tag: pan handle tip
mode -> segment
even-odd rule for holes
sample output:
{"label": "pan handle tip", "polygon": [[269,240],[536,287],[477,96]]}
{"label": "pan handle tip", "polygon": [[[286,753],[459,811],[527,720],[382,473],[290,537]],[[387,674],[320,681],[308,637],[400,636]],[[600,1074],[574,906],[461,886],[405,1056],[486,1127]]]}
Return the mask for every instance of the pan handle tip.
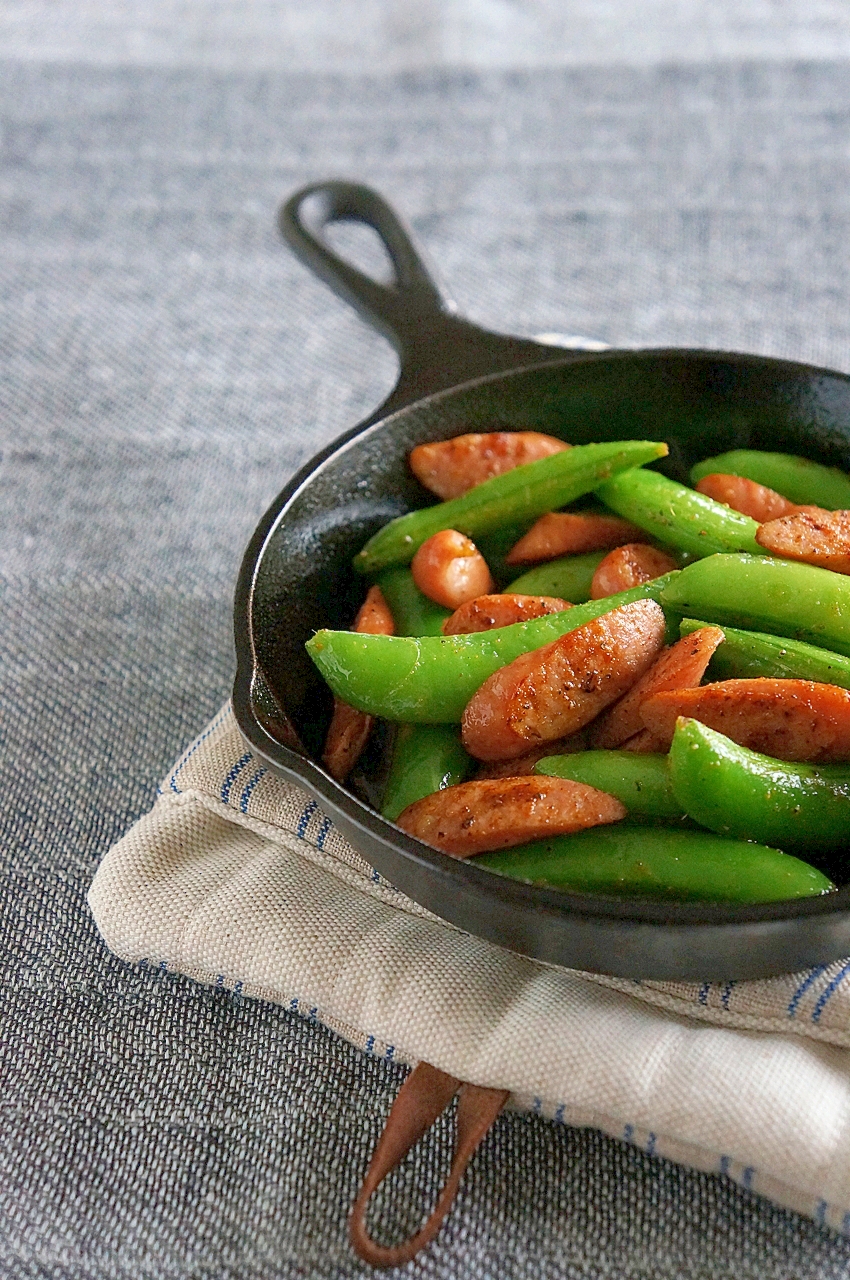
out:
{"label": "pan handle tip", "polygon": [[[342,181],[327,181],[307,186],[294,193],[280,208],[278,220],[282,236],[299,258],[399,348],[404,345],[406,335],[425,319],[452,313],[453,305],[444,300],[414,246],[408,231],[390,205],[376,192],[365,185]],[[364,224],[376,232],[392,264],[394,279],[391,285],[381,284],[338,255],[326,242],[323,233],[331,223],[350,220]]]}
{"label": "pan handle tip", "polygon": [[[453,304],[442,296],[414,246],[406,226],[382,196],[365,185],[338,180],[315,183],[296,191],[280,208],[278,218],[281,234],[296,256],[391,342],[399,354],[401,367],[398,384],[369,422],[433,393],[484,375],[575,355],[534,341],[487,331],[457,316]],[[323,233],[333,222],[360,222],[376,232],[393,266],[393,283],[382,284],[339,255],[328,243]]]}

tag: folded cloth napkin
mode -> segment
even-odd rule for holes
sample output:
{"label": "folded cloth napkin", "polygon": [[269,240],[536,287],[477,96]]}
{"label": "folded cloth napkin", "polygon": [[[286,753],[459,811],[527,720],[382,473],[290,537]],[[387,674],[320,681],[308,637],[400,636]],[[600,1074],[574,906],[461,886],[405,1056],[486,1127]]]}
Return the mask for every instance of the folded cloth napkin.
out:
{"label": "folded cloth napkin", "polygon": [[616,979],[545,965],[465,933],[404,897],[362,860],[308,795],[264,769],[246,748],[227,705],[183,755],[165,781],[154,807],[105,855],[88,898],[106,945],[125,960],[180,971],[193,979],[280,1003],[333,1029],[365,1052],[411,1063],[423,1060],[469,1083],[511,1090],[513,1104],[565,1123],[594,1127],[656,1155],[733,1178],[743,1186],[850,1235],[850,960],[771,980],[704,985]]}

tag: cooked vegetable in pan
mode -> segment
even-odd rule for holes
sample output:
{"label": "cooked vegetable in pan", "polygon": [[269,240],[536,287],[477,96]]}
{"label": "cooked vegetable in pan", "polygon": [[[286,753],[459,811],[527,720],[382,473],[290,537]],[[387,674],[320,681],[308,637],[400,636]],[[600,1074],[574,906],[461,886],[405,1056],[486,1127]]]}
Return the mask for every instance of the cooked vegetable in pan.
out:
{"label": "cooked vegetable in pan", "polygon": [[[701,901],[761,902],[828,892],[850,842],[850,509],[850,475],[789,455],[740,450],[707,460],[691,470],[693,489],[646,467],[666,453],[666,445],[646,440],[571,446],[535,432],[490,432],[416,447],[409,460],[416,477],[443,501],[389,522],[356,555],[353,568],[375,580],[351,631],[318,631],[306,648],[334,694],[335,710],[323,758],[332,775],[343,781],[378,717],[394,724],[381,812],[406,832],[454,857],[471,858],[495,872],[574,891]],[[512,566],[532,566],[501,591]]]}
{"label": "cooked vegetable in pan", "polygon": [[[722,631],[723,638],[722,646],[716,649],[711,658],[710,669],[713,677],[720,679],[759,676],[810,680],[831,684],[850,689],[850,658],[826,649],[784,637],[761,632],[747,631],[724,625],[714,629]],[[685,618],[680,622],[680,633],[684,636],[705,628],[707,624],[703,621]]]}
{"label": "cooked vegetable in pan", "polygon": [[322,629],[307,644],[307,650],[335,695],[369,713],[392,721],[425,723],[460,722],[467,703],[484,681],[505,664],[620,606],[644,599],[658,600],[674,574],[604,599],[589,601],[566,611],[490,631],[455,636],[391,637]]}
{"label": "cooked vegetable in pan", "polygon": [[636,895],[691,901],[763,902],[823,894],[834,886],[819,870],[791,855],[757,843],[720,837],[705,831],[688,831],[620,825],[592,829],[569,837],[554,838],[483,856],[480,864],[509,875],[570,890],[601,894]]}
{"label": "cooked vegetable in pan", "polygon": [[567,504],[592,491],[605,479],[667,454],[666,444],[643,441],[616,441],[578,446],[520,466],[484,481],[459,497],[400,516],[374,535],[354,560],[354,568],[360,573],[373,573],[390,564],[409,562],[422,543],[436,533],[450,528],[470,537],[489,532],[513,521],[528,520]]}
{"label": "cooked vegetable in pan", "polygon": [[742,551],[756,553],[760,550],[755,539],[758,527],[754,520],[664,475],[642,469],[633,469],[618,475],[597,489],[597,496],[620,515],[637,524],[669,547],[674,547],[698,557],[708,556],[718,552]]}
{"label": "cooked vegetable in pan", "polygon": [[807,765],[780,761],[742,747],[724,735],[690,718],[678,721],[668,764],[674,793],[686,812],[703,826],[720,833],[762,841],[772,840],[786,847],[809,851],[846,845],[850,811],[850,765]]}
{"label": "cooked vegetable in pan", "polygon": [[580,603],[590,599],[592,582],[598,566],[606,556],[605,550],[589,553],[565,556],[539,565],[523,574],[512,582],[506,589],[511,592],[550,595],[562,598],[573,603]]}
{"label": "cooked vegetable in pan", "polygon": [[688,616],[697,616],[720,625],[725,624],[781,635],[850,656],[850,579],[827,570],[778,558],[741,555],[714,555],[687,566],[665,585],[661,603]]}
{"label": "cooked vegetable in pan", "polygon": [[427,725],[401,724],[398,729],[393,746],[390,770],[385,787],[381,810],[383,816],[393,821],[412,804],[428,796],[465,781],[473,767],[473,763],[463,747],[457,727],[452,725]]}
{"label": "cooked vegetable in pan", "polygon": [[791,455],[755,450],[735,450],[703,461],[691,469],[691,480],[695,485],[708,474],[724,473],[748,478],[772,489],[794,504],[810,504],[830,509],[850,509],[850,476],[839,469],[825,466],[807,459]]}
{"label": "cooked vegetable in pan", "polygon": [[588,750],[575,753],[544,757],[536,765],[536,773],[571,779],[607,792],[619,799],[632,817],[677,821],[686,818],[684,809],[675,796],[666,757],[654,754],[641,754],[620,750]]}

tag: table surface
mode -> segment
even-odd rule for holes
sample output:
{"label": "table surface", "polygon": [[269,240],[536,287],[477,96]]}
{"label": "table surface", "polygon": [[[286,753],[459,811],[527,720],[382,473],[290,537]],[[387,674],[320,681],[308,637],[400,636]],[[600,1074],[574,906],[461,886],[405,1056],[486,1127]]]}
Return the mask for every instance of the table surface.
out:
{"label": "table surface", "polygon": [[[242,549],[258,517],[294,468],[378,403],[395,378],[393,353],[283,249],[274,233],[277,203],[300,183],[338,175],[372,183],[403,211],[462,313],[494,329],[590,335],[616,345],[678,345],[746,349],[850,370],[850,77],[850,11],[842,0],[675,0],[511,4],[506,0],[311,0],[311,5],[167,0],[7,0],[0,13],[2,451],[0,525],[4,884],[0,950],[5,1085],[0,1113],[0,1268],[7,1277],[347,1277],[365,1273],[345,1244],[345,1214],[403,1073],[287,1011],[119,962],[102,947],[84,897],[103,851],[149,806],[167,765],[227,696],[233,667],[229,600]],[[693,1173],[591,1132],[508,1114],[484,1142],[441,1238],[412,1269],[423,1276],[816,1277],[850,1275],[850,1245],[718,1178]],[[388,1236],[429,1201],[443,1171],[446,1125],[406,1166],[379,1212]],[[367,260],[373,248],[346,231],[343,241]]]}

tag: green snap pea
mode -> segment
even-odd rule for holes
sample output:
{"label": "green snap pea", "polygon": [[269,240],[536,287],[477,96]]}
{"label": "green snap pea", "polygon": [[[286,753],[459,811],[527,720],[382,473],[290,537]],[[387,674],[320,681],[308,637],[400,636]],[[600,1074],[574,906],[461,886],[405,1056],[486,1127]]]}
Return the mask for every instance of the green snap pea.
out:
{"label": "green snap pea", "polygon": [[[742,630],[723,625],[725,641],[714,653],[710,665],[711,679],[723,680],[734,678],[767,677],[789,679],[802,679],[831,684],[850,689],[850,658],[810,644],[761,632]],[[680,635],[685,636],[708,625],[703,621],[684,618],[680,624]]]}
{"label": "green snap pea", "polygon": [[666,756],[611,750],[597,750],[545,757],[535,765],[535,773],[564,778],[583,783],[615,796],[633,816],[681,820],[686,816],[674,794],[669,775]]}
{"label": "green snap pea", "polygon": [[385,719],[422,724],[458,723],[472,695],[492,673],[531,649],[535,649],[633,600],[658,600],[673,575],[667,575],[610,596],[526,622],[460,636],[372,636],[352,631],[317,631],[305,647],[336,696],[353,707]]}
{"label": "green snap pea", "polygon": [[598,551],[584,554],[562,557],[537,566],[527,571],[505,588],[507,592],[524,594],[553,596],[578,604],[590,599],[591,584],[596,569],[608,551]]}
{"label": "green snap pea", "polygon": [[405,636],[442,635],[442,623],[451,615],[451,611],[430,600],[416,586],[409,568],[397,566],[384,570],[376,579],[390,609],[395,625],[395,635]]}
{"label": "green snap pea", "polygon": [[779,844],[786,848],[824,850],[847,844],[850,839],[850,765],[817,765],[783,762],[740,746],[722,734],[692,719],[679,719],[669,757],[672,786],[681,805],[694,820],[719,834]]}
{"label": "green snap pea", "polygon": [[619,825],[594,829],[478,856],[475,863],[520,880],[547,884],[572,891],[621,896],[640,896],[681,901],[763,902],[818,895],[834,887],[822,873],[799,859],[772,848],[742,840],[727,839],[708,832],[671,830],[657,827],[631,827]]}
{"label": "green snap pea", "polygon": [[666,607],[722,625],[727,623],[750,630],[782,635],[850,656],[850,577],[802,563],[776,558],[729,554],[712,556],[687,566],[665,587],[660,602]]}
{"label": "green snap pea", "polygon": [[[392,753],[381,806],[381,814],[392,822],[412,803],[448,786],[463,782],[472,769],[472,761],[464,749],[456,725],[399,724],[392,742]],[[442,635],[442,622],[451,613],[424,596],[415,585],[409,568],[397,566],[384,570],[377,579],[393,614],[397,636]]]}
{"label": "green snap pea", "polygon": [[521,466],[481,483],[460,497],[406,514],[388,523],[372,537],[354,559],[354,568],[359,572],[372,574],[389,565],[408,563],[423,542],[441,529],[455,529],[471,537],[488,533],[506,524],[528,520],[569,503],[592,490],[602,481],[622,470],[637,467],[667,454],[667,444],[647,441],[615,441],[577,446]]}
{"label": "green snap pea", "polygon": [[459,732],[454,725],[406,724],[399,726],[394,743],[392,760],[381,808],[382,815],[393,822],[409,805],[435,792],[464,781],[472,770],[472,761],[461,744]]}
{"label": "green snap pea", "polygon": [[693,467],[690,474],[694,484],[708,474],[720,473],[741,476],[771,488],[794,503],[816,505],[831,509],[850,509],[850,476],[837,468],[830,467],[793,455],[753,450],[734,450],[702,461]]}
{"label": "green snap pea", "polygon": [[750,518],[655,471],[635,469],[620,473],[597,488],[597,496],[616,513],[641,527],[661,542],[697,557],[704,557],[715,553],[743,551],[759,554],[763,552],[754,539],[759,525]]}
{"label": "green snap pea", "polygon": [[533,620],[483,632],[447,637],[426,636],[421,638],[369,635],[346,631],[319,630],[306,644],[308,653],[335,695],[353,706],[377,716],[399,722],[436,723],[459,722],[470,698],[490,675],[525,652],[531,651],[618,607],[642,599],[659,600],[676,572],[635,588]]}

